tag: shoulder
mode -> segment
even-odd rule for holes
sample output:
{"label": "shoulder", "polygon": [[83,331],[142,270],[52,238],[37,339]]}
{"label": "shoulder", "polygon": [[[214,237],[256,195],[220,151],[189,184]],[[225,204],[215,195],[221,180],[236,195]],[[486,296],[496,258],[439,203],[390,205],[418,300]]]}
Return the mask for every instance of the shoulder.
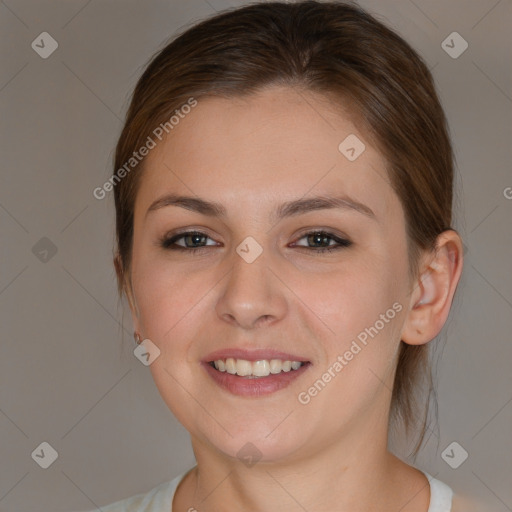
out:
{"label": "shoulder", "polygon": [[449,486],[433,477],[427,473],[425,473],[430,485],[430,504],[427,512],[453,512],[452,507],[453,491]]}
{"label": "shoulder", "polygon": [[[169,481],[162,482],[147,492],[137,494],[128,498],[123,499],[101,507],[102,512],[160,512],[163,510],[171,510],[173,497],[176,489],[179,483],[185,474],[184,473]],[[89,512],[95,512],[91,510]]]}
{"label": "shoulder", "polygon": [[482,503],[478,503],[475,499],[458,493],[454,493],[449,486],[425,473],[430,483],[431,495],[431,503],[428,512],[481,512],[485,507]]}

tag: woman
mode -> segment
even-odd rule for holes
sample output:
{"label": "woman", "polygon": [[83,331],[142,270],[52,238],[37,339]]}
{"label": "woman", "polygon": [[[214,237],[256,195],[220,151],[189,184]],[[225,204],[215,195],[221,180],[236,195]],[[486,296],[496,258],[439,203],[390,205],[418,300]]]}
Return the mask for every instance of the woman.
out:
{"label": "woman", "polygon": [[260,3],[221,13],[186,30],[154,57],[137,84],[117,147],[112,185],[115,193],[117,241],[115,260],[120,292],[128,296],[137,340],[163,400],[190,433],[197,466],[143,494],[103,507],[103,511],[167,511],[263,510],[444,512],[457,509],[449,487],[391,454],[387,445],[391,424],[417,435],[417,452],[425,432],[426,411],[416,407],[419,392],[429,386],[428,343],[439,334],[447,318],[462,270],[462,241],[452,224],[453,157],[445,118],[428,68],[406,42],[363,10],[349,3]]}

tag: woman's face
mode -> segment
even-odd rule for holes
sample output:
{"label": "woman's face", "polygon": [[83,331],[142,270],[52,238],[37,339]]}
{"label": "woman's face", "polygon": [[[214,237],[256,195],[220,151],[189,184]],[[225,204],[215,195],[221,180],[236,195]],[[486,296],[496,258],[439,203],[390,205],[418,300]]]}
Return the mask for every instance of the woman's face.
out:
{"label": "woman's face", "polygon": [[[259,457],[270,462],[313,454],[346,436],[384,435],[399,342],[410,299],[405,222],[402,207],[389,183],[383,158],[346,115],[341,114],[320,97],[275,86],[243,100],[203,99],[175,126],[169,136],[150,151],[136,200],[131,278],[137,310],[133,309],[135,328],[159,348],[161,355],[149,366],[161,396],[197,444],[237,458],[257,447]],[[207,363],[221,358],[231,370],[277,371],[266,377],[252,378],[221,372]],[[195,203],[171,204],[162,197],[185,196],[219,205],[224,212],[217,214]],[[321,201],[311,202],[314,197],[343,199],[329,209]],[[308,362],[296,370],[285,371],[287,359]],[[164,246],[163,241],[192,230],[203,234],[182,236]],[[335,248],[330,252],[318,252],[325,247]]]}

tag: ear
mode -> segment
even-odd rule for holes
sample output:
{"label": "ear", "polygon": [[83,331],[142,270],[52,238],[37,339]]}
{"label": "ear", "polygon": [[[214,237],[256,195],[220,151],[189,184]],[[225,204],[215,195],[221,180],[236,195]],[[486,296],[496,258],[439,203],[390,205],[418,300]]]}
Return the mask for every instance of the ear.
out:
{"label": "ear", "polygon": [[441,330],[449,314],[455,291],[461,275],[463,264],[463,251],[462,240],[456,231],[450,229],[443,232],[437,237],[435,254],[429,253],[423,260],[419,276],[413,284],[413,289],[409,305],[409,311],[403,326],[401,337],[402,341],[411,345],[425,344],[435,338]]}
{"label": "ear", "polygon": [[131,312],[134,330],[140,332],[139,318],[139,314],[138,309],[135,298],[133,292],[130,276],[127,276],[120,257],[118,252],[114,257],[114,265],[116,272],[117,278],[120,285],[127,298]]}

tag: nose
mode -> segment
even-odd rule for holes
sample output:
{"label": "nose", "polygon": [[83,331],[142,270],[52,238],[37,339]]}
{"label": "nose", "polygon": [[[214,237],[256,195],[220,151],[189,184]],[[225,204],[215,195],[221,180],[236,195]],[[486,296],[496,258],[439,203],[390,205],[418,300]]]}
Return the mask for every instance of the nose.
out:
{"label": "nose", "polygon": [[232,259],[233,263],[232,270],[229,274],[220,297],[216,305],[216,310],[219,317],[228,322],[244,329],[252,329],[259,326],[277,323],[285,316],[287,307],[286,298],[284,292],[286,288],[282,281],[278,279],[276,271],[270,267],[264,250],[262,254],[251,263],[247,262],[234,251]]}

